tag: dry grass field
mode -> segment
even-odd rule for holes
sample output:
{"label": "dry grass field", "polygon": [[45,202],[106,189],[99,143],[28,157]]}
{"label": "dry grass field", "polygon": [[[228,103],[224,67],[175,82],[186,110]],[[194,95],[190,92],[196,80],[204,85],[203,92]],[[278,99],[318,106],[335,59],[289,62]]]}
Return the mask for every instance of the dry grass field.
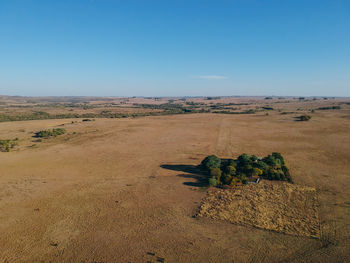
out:
{"label": "dry grass field", "polygon": [[238,186],[230,189],[218,189],[214,188],[210,190],[206,198],[203,200],[199,210],[198,216],[230,221],[229,222],[237,224],[253,226],[259,228],[294,235],[320,238],[320,227],[318,215],[318,202],[315,188],[299,186],[299,185],[282,182],[272,182],[263,180],[258,184],[250,184],[246,186]]}
{"label": "dry grass field", "polygon": [[[286,101],[245,98],[234,98],[235,103],[250,101],[248,105],[238,106],[255,108],[270,105],[275,110],[259,111],[253,114],[215,114],[211,113],[153,116],[134,118],[97,118],[93,121],[83,123],[81,119],[58,119],[4,122],[0,123],[0,139],[18,139],[18,145],[9,152],[0,152],[0,262],[232,262],[350,262],[350,105],[342,104],[340,110],[317,110],[311,113],[311,109],[339,104],[339,100]],[[206,197],[207,189],[201,185],[201,177],[191,171],[191,167],[198,164],[206,155],[215,154],[221,157],[236,157],[244,152],[264,156],[278,151],[285,157],[293,179],[297,185],[316,189],[318,200],[318,215],[321,226],[320,239],[301,236],[295,236],[203,217],[195,217],[202,200]],[[67,130],[66,134],[38,142],[33,136],[35,131],[63,126]],[[294,117],[306,113],[312,116],[310,121],[295,121]],[[7,105],[2,110],[11,112]]]}

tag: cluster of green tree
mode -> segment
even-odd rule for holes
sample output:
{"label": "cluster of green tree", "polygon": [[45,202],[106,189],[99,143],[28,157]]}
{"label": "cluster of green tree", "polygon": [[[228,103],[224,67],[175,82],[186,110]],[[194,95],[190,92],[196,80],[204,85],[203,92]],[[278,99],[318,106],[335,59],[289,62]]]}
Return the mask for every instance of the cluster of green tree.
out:
{"label": "cluster of green tree", "polygon": [[40,138],[56,137],[56,136],[64,134],[66,131],[65,129],[61,128],[53,128],[55,129],[42,130],[38,132],[35,133],[35,137]]}
{"label": "cluster of green tree", "polygon": [[328,106],[326,107],[319,107],[318,110],[332,110],[341,109],[341,107],[339,106]]}
{"label": "cluster of green tree", "polygon": [[17,145],[18,138],[17,138],[13,140],[0,140],[0,151],[4,152],[8,152]]}
{"label": "cluster of green tree", "polygon": [[286,165],[283,156],[279,153],[275,152],[263,158],[259,158],[254,155],[251,156],[245,153],[241,155],[236,159],[221,159],[215,155],[207,156],[201,163],[200,167],[210,174],[209,181],[209,185],[215,186],[220,185],[229,185],[233,186],[240,183],[247,184],[249,179],[254,180],[252,179],[264,178],[270,180],[278,180],[292,182],[289,171]]}

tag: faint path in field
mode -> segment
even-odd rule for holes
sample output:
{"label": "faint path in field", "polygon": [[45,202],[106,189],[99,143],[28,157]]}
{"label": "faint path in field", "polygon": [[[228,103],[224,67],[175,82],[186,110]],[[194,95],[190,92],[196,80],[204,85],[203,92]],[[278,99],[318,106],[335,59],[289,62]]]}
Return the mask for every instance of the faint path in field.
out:
{"label": "faint path in field", "polygon": [[217,155],[222,156],[230,156],[234,153],[232,151],[233,147],[231,138],[232,134],[232,129],[233,127],[232,122],[229,117],[225,116],[222,116],[217,137],[216,150]]}

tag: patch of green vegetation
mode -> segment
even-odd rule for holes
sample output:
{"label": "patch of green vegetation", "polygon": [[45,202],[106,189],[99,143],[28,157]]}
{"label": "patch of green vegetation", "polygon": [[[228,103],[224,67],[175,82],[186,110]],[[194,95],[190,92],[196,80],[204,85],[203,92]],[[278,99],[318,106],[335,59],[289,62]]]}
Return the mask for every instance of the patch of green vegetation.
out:
{"label": "patch of green vegetation", "polygon": [[220,186],[227,185],[234,186],[238,184],[246,184],[250,181],[255,181],[261,178],[272,180],[285,181],[292,182],[290,174],[283,157],[280,153],[275,152],[263,158],[259,158],[254,155],[251,156],[245,153],[241,155],[236,159],[221,159],[214,155],[206,157],[201,163],[200,167],[209,174],[208,184],[212,186]]}
{"label": "patch of green vegetation", "polygon": [[221,159],[214,155],[210,155],[212,156],[207,156],[201,163],[201,167],[208,170],[216,168],[220,168],[221,160]]}
{"label": "patch of green vegetation", "polygon": [[17,138],[13,140],[6,139],[8,140],[0,140],[0,151],[4,152],[8,152],[17,145],[18,138]]}
{"label": "patch of green vegetation", "polygon": [[61,128],[53,128],[55,129],[42,130],[38,132],[35,133],[35,137],[39,138],[43,138],[56,137],[56,136],[64,134],[66,131],[65,129]]}
{"label": "patch of green vegetation", "polygon": [[339,106],[328,106],[326,107],[319,107],[318,110],[334,110],[341,109],[341,107]]}

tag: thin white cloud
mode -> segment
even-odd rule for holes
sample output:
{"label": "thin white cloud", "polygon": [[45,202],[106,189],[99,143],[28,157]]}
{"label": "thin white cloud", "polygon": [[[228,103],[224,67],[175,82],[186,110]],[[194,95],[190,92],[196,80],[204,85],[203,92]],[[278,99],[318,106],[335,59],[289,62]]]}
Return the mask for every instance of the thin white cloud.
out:
{"label": "thin white cloud", "polygon": [[220,75],[201,75],[203,76],[198,76],[195,78],[203,79],[214,80],[218,80],[227,79],[228,77]]}

